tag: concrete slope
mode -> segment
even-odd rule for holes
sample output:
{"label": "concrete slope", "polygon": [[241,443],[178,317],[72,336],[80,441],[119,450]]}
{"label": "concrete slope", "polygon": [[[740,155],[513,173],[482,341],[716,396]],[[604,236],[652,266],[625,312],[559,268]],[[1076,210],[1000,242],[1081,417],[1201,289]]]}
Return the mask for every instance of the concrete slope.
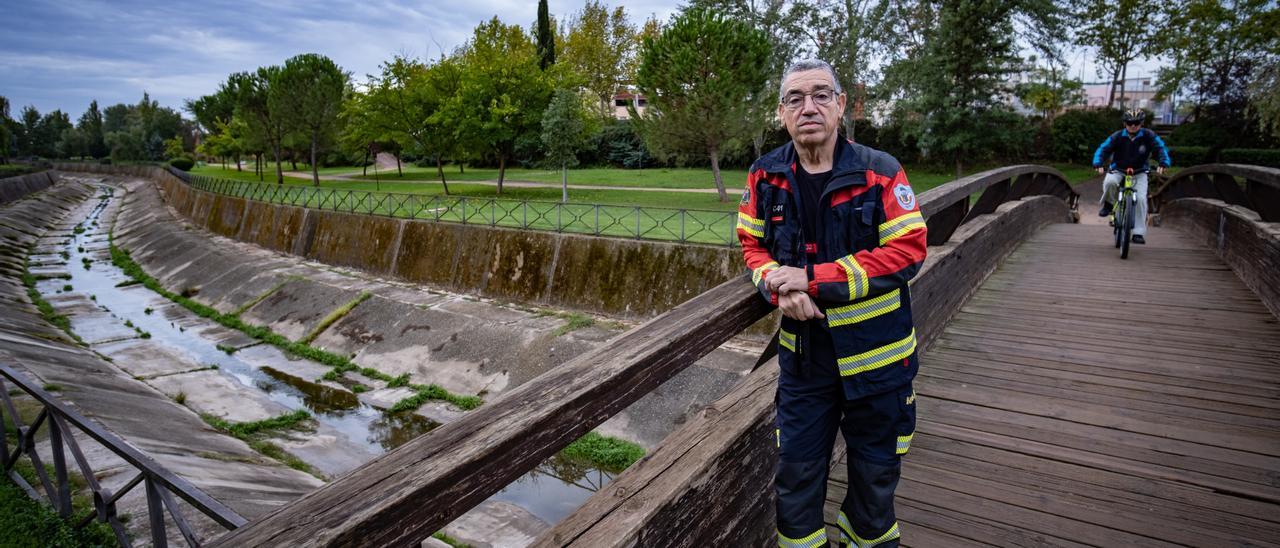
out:
{"label": "concrete slope", "polygon": [[[0,208],[0,338],[0,363],[28,372],[38,383],[59,385],[58,397],[163,465],[249,519],[266,513],[321,484],[316,478],[262,458],[243,442],[212,430],[194,413],[105,360],[91,350],[72,342],[66,334],[46,322],[28,299],[21,277],[29,249],[39,255],[41,249],[70,235],[73,227],[61,221],[71,210],[94,195],[95,188],[82,182],[67,179],[49,189]],[[135,474],[129,466],[82,435],[76,436],[106,487],[117,489]],[[121,510],[137,516],[146,515],[141,496],[126,497]],[[207,520],[197,520],[206,539],[222,530]],[[145,527],[145,518],[131,521],[138,527]],[[186,516],[194,517],[189,507]]]}

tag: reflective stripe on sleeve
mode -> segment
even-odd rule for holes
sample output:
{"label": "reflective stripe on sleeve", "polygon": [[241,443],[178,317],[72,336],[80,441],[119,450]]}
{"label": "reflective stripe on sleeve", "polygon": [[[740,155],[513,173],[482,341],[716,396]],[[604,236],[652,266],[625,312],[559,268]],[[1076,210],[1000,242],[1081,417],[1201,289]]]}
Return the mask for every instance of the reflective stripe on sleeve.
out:
{"label": "reflective stripe on sleeve", "polygon": [[782,347],[794,352],[796,351],[796,335],[788,332],[784,330],[780,330],[779,337],[779,343]]}
{"label": "reflective stripe on sleeve", "polygon": [[888,221],[879,226],[879,244],[883,245],[913,230],[927,227],[921,214],[917,210]]}
{"label": "reflective stripe on sleeve", "polygon": [[759,238],[763,238],[765,225],[763,220],[755,218],[743,212],[738,212],[738,219],[737,228],[743,230],[749,234]]}
{"label": "reflective stripe on sleeve", "polygon": [[855,299],[860,298],[866,295],[869,291],[869,286],[867,276],[865,272],[851,254],[840,258],[836,261],[846,272],[849,288],[849,299]]}

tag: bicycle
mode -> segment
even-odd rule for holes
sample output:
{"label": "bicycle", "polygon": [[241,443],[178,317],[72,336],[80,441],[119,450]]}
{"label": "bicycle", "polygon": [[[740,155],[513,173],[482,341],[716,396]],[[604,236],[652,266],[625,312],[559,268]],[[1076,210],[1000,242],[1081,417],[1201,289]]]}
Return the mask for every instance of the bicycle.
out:
{"label": "bicycle", "polygon": [[1111,215],[1111,223],[1115,237],[1115,247],[1121,250],[1121,259],[1127,259],[1129,253],[1132,237],[1132,231],[1135,225],[1136,199],[1136,192],[1134,188],[1134,171],[1131,167],[1125,170],[1125,176],[1119,191],[1118,197]]}

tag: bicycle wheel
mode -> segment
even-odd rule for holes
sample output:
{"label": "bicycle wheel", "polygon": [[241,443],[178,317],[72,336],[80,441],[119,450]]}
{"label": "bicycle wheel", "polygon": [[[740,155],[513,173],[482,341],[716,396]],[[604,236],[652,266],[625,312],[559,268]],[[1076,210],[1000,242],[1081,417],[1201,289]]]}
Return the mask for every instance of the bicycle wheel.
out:
{"label": "bicycle wheel", "polygon": [[1120,199],[1115,204],[1111,222],[1113,229],[1115,248],[1120,248],[1122,244],[1122,222],[1119,221],[1123,218],[1125,209],[1124,200]]}
{"label": "bicycle wheel", "polygon": [[[1121,259],[1127,259],[1130,248],[1132,236],[1132,230],[1134,226],[1134,213],[1136,209],[1136,203],[1126,203],[1126,205],[1123,217],[1123,221],[1119,223],[1123,228],[1121,236]],[[1126,198],[1125,202],[1134,202],[1131,196]]]}

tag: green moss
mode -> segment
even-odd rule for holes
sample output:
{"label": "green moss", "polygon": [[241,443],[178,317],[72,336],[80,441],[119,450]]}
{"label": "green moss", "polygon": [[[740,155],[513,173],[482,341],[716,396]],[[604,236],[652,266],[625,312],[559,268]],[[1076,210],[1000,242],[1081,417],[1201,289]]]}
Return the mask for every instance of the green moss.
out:
{"label": "green moss", "polygon": [[605,471],[613,473],[618,473],[626,469],[645,455],[645,450],[639,445],[632,442],[608,436],[604,436],[594,432],[589,432],[560,451],[560,455],[568,460],[590,465]]}
{"label": "green moss", "polygon": [[559,337],[568,333],[582,328],[589,327],[595,324],[595,319],[579,313],[558,313],[557,315],[566,319],[566,323],[556,330],[555,336]]}
{"label": "green moss", "polygon": [[413,395],[403,399],[396,403],[388,412],[392,414],[405,411],[415,410],[428,400],[441,400],[446,401],[463,410],[472,410],[483,404],[483,400],[476,396],[462,396],[454,394],[435,384],[425,386],[413,385],[417,392]]}
{"label": "green moss", "polygon": [[455,539],[442,532],[436,532],[431,536],[434,538],[442,541],[455,548],[471,548],[471,546]]}
{"label": "green moss", "polygon": [[264,439],[269,433],[302,428],[303,423],[311,418],[310,413],[304,410],[298,410],[284,415],[258,421],[236,423],[208,414],[199,415],[205,422],[217,429],[244,441],[253,449],[292,468],[308,473],[321,479],[326,479],[304,461],[290,454],[277,445]]}
{"label": "green moss", "polygon": [[313,341],[316,337],[331,325],[349,313],[352,309],[373,295],[367,291],[359,294],[356,298],[332,311],[321,320],[313,330],[297,342],[303,344],[308,344]]}
{"label": "green moss", "polygon": [[29,273],[24,266],[24,272],[21,277],[26,288],[28,297],[31,303],[36,306],[41,315],[47,322],[63,331],[74,340],[83,345],[83,340],[71,330],[70,320],[65,316],[56,312],[50,303],[44,299],[36,288],[37,278]]}
{"label": "green moss", "polygon": [[249,302],[244,304],[235,311],[233,315],[238,316],[267,298],[292,280],[292,276],[290,279],[280,282],[265,292],[259,295]]}

